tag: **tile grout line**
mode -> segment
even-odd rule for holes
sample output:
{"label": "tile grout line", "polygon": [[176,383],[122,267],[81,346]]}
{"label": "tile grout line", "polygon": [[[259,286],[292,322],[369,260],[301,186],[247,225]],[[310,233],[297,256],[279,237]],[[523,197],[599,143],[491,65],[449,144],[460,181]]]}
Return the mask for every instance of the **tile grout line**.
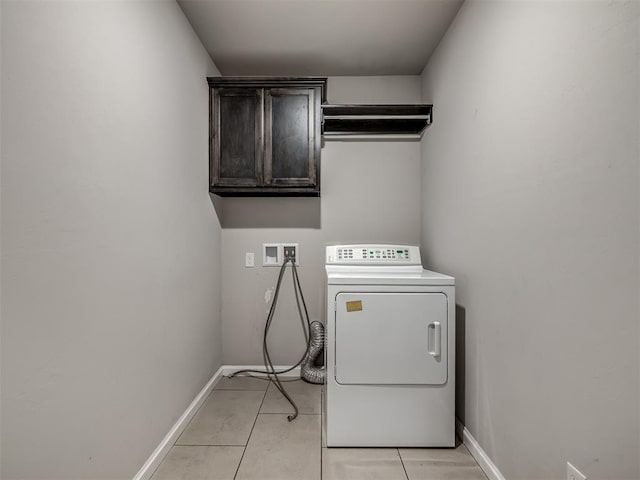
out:
{"label": "tile grout line", "polygon": [[233,388],[220,388],[222,389],[217,389],[217,391],[256,391],[260,392],[261,391],[265,391],[266,389],[265,390],[261,389],[251,389]]}
{"label": "tile grout line", "polygon": [[[261,415],[289,415],[292,413],[290,412],[260,412]],[[298,416],[317,416],[322,415],[319,413],[300,413],[299,411]]]}
{"label": "tile grout line", "polygon": [[[194,421],[198,414],[209,400],[215,389],[215,386],[209,393],[198,409],[193,415],[178,437],[173,444],[172,448],[176,446],[182,446],[179,442],[183,435],[189,428]],[[154,473],[155,475],[155,470]]]}
{"label": "tile grout line", "polygon": [[[189,427],[195,419],[197,415],[201,410],[209,399],[215,389],[215,385],[209,393],[200,406],[189,421],[180,434],[173,443],[171,447],[163,459],[154,470],[149,478],[152,480],[154,476],[160,467],[164,462],[169,453],[174,447],[179,446],[184,446],[178,443],[180,439],[184,433]],[[199,446],[197,445],[185,445],[188,446]]]}
{"label": "tile grout line", "polygon": [[265,389],[262,400],[259,407],[254,420],[250,433],[248,437],[241,457],[237,467],[234,475],[233,480],[236,480],[240,467],[245,455],[247,447],[256,424],[263,404],[266,397],[267,392],[269,385],[267,385],[267,389]]}
{"label": "tile grout line", "polygon": [[196,443],[192,444],[184,444],[174,445],[172,446],[179,447],[243,447],[246,445],[240,444],[221,444],[199,443]]}
{"label": "tile grout line", "polygon": [[404,464],[401,453],[399,448],[396,448],[396,450],[400,459],[401,463],[402,466],[407,480],[410,480],[409,477],[408,473]]}
{"label": "tile grout line", "polygon": [[[323,460],[324,452],[322,446],[322,438],[321,436],[320,447],[320,480],[322,480],[323,476]],[[321,435],[322,437],[322,433],[321,431]]]}
{"label": "tile grout line", "polygon": [[[231,391],[238,392],[259,392],[263,390],[229,389],[218,389],[214,387],[209,394],[202,404],[195,413],[182,432],[178,437],[172,446],[225,446],[244,446],[242,445],[220,445],[216,444],[194,443],[179,443],[183,435],[188,429],[195,420],[199,412],[202,410],[213,394],[215,392],[227,392]],[[264,395],[263,398],[264,401]]]}
{"label": "tile grout line", "polygon": [[324,454],[322,445],[323,431],[323,411],[322,396],[322,392],[321,390],[320,407],[320,480],[324,479],[323,478],[323,456]]}

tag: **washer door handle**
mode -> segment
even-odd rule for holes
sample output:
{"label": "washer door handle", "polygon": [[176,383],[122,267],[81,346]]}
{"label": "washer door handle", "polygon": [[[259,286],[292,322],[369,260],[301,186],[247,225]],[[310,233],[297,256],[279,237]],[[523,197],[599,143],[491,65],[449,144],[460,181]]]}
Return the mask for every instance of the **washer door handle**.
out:
{"label": "washer door handle", "polygon": [[433,344],[433,350],[428,350],[428,353],[434,357],[437,357],[441,355],[441,322],[435,321],[428,325],[428,349],[429,345]]}

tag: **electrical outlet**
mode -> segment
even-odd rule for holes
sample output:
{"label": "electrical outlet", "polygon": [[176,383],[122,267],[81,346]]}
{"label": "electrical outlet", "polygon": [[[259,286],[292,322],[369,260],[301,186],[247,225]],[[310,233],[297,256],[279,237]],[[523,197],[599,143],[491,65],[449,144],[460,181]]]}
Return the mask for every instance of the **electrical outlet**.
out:
{"label": "electrical outlet", "polygon": [[246,252],[245,255],[245,267],[254,267],[255,263],[254,253],[252,252]]}
{"label": "electrical outlet", "polygon": [[587,480],[587,477],[580,472],[580,471],[569,462],[567,462],[567,480]]}

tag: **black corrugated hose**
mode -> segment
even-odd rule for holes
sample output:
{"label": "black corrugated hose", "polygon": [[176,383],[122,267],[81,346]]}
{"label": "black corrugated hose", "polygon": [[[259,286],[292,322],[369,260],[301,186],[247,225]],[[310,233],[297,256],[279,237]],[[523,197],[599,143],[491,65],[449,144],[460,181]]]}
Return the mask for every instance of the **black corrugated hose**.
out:
{"label": "black corrugated hose", "polygon": [[[272,381],[276,387],[292,406],[294,410],[293,414],[287,417],[290,422],[298,416],[298,408],[296,404],[286,391],[281,381],[277,376],[291,371],[300,365],[304,359],[310,345],[310,322],[306,304],[301,287],[295,263],[290,257],[286,257],[281,268],[279,273],[272,303],[266,319],[263,337],[263,359],[265,367],[265,371],[249,369],[241,370],[233,373],[230,378],[242,373],[253,373],[265,375]],[[291,263],[292,279],[298,312],[305,338],[306,346],[304,353],[298,362],[294,365],[286,369],[278,371],[275,370],[268,348],[267,339],[269,331],[273,318],[276,307],[281,285],[282,279],[288,263]],[[304,307],[304,315],[302,310]]]}

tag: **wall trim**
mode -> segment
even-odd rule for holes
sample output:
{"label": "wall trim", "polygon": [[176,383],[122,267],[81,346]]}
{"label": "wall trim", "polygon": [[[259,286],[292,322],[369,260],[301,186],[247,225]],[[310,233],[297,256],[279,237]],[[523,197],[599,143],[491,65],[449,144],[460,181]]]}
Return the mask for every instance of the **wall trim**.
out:
{"label": "wall trim", "polygon": [[149,480],[153,474],[187,426],[195,414],[202,405],[213,389],[223,376],[224,367],[221,366],[198,394],[169,431],[138,472],[133,478],[133,480]]}
{"label": "wall trim", "polygon": [[456,419],[456,432],[479,465],[489,480],[505,480],[505,477],[501,473],[493,462],[469,431],[460,420]]}
{"label": "wall trim", "polygon": [[[218,369],[165,436],[141,468],[133,478],[133,480],[149,480],[153,474],[204,402],[215,386],[223,376],[227,376],[239,370],[248,369],[264,370],[264,365],[223,365]],[[456,419],[455,427],[457,435],[461,438],[470,453],[490,480],[505,480],[505,478],[469,431],[460,420]],[[281,377],[300,377],[300,365],[287,373]],[[287,366],[276,365],[274,369],[279,370],[290,368]]]}
{"label": "wall trim", "polygon": [[[248,369],[264,370],[264,365],[223,365],[216,371],[212,377],[198,394],[162,440],[138,472],[133,478],[133,480],[149,480],[155,471],[166,456],[179,437],[186,428],[193,417],[207,398],[215,386],[223,376],[227,376],[239,370]],[[284,377],[300,377],[300,365],[291,371],[280,376]],[[273,367],[277,370],[282,370],[291,367],[278,365]]]}
{"label": "wall trim", "polygon": [[[264,371],[265,369],[264,365],[224,365],[220,368],[222,368],[223,376],[228,376],[237,371],[246,369],[250,369]],[[278,376],[281,377],[300,377],[300,373],[301,367],[297,366],[291,371]],[[292,367],[290,366],[274,365],[276,371],[282,370]],[[251,374],[257,376],[263,376],[258,374]]]}

